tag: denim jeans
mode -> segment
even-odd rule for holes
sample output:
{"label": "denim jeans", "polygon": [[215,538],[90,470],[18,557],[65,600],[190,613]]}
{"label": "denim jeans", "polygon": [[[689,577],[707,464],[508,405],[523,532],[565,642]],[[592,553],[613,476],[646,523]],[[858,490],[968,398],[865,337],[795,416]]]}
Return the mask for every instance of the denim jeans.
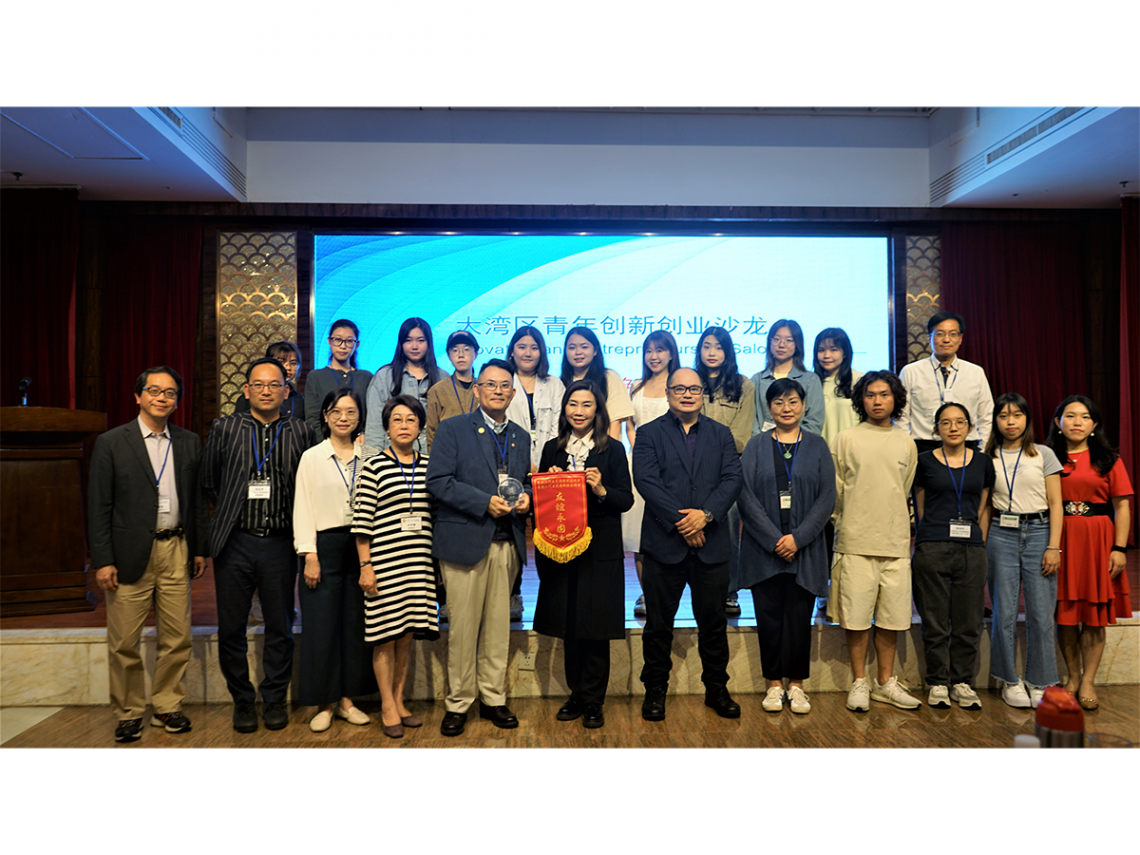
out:
{"label": "denim jeans", "polygon": [[988,582],[993,608],[991,639],[991,675],[1007,683],[1019,682],[1015,659],[1015,640],[1020,591],[1024,591],[1026,636],[1025,659],[1025,681],[1035,687],[1044,687],[1058,682],[1055,647],[1054,616],[1057,598],[1057,575],[1043,576],[1041,570],[1042,557],[1048,544],[1049,520],[1024,521],[1017,529],[1000,527],[996,518],[987,536]]}

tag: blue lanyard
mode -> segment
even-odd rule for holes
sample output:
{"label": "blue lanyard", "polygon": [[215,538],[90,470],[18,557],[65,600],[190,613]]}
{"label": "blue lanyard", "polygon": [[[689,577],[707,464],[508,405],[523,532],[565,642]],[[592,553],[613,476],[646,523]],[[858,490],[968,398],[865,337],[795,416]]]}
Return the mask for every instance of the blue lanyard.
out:
{"label": "blue lanyard", "polygon": [[[169,458],[172,442],[169,437],[165,437],[168,443],[161,468],[155,483],[156,489],[158,489]],[[164,438],[164,434],[156,434],[154,435],[160,438]]]}
{"label": "blue lanyard", "polygon": [[257,436],[257,431],[255,426],[251,425],[251,441],[253,449],[254,459],[258,476],[260,476],[262,469],[269,458],[279,438],[284,422],[280,419],[275,437],[264,457],[259,460],[256,440]]}
{"label": "blue lanyard", "polygon": [[[458,392],[454,375],[452,375],[451,380],[454,392],[461,409],[462,407],[462,402],[458,393]],[[471,402],[471,403],[467,412],[469,413],[473,412],[475,406],[474,395]]]}
{"label": "blue lanyard", "polygon": [[[944,390],[947,392],[951,391],[956,382],[957,376],[957,370],[953,370],[953,377],[948,386],[943,380],[939,386],[939,376],[941,367],[937,365],[934,368],[936,383],[936,387],[939,393],[941,403],[945,403]],[[949,372],[949,368],[947,365],[947,371]]]}
{"label": "blue lanyard", "polygon": [[503,429],[504,438],[501,447],[496,436],[494,429],[490,431],[492,438],[500,454],[503,466],[507,467],[508,463],[507,456],[507,446],[509,438],[509,425]]}
{"label": "blue lanyard", "polygon": [[953,469],[949,466],[944,447],[942,450],[944,463],[950,476],[957,497],[958,513],[958,520],[963,519],[962,514],[962,497],[965,481],[965,473],[966,463],[964,450],[963,468],[962,466],[963,474],[961,485],[960,487],[953,474]]}
{"label": "blue lanyard", "polygon": [[[344,472],[339,460],[334,453],[334,463],[344,482],[349,495],[350,503],[353,499],[353,488],[345,477]],[[355,485],[356,479],[358,459],[354,453],[353,464],[353,472],[352,485]]]}
{"label": "blue lanyard", "polygon": [[783,453],[781,456],[786,473],[790,490],[794,469],[796,456],[798,455],[798,450],[802,436],[802,427],[797,435],[797,439],[794,444],[795,448],[792,455],[792,464],[790,469],[788,466],[786,451],[783,445],[775,436],[775,432],[773,430],[773,437]]}
{"label": "blue lanyard", "polygon": [[419,456],[413,453],[413,460],[411,464],[411,479],[405,474],[403,464],[393,450],[392,456],[400,467],[401,473],[409,492],[409,512],[414,512],[414,483],[416,462]]}
{"label": "blue lanyard", "polygon": [[1001,458],[1003,466],[1003,472],[1009,493],[1009,505],[1008,512],[1012,514],[1013,492],[1013,488],[1016,478],[1017,471],[1024,447],[1023,443],[1017,457],[1014,468],[1012,480],[1007,474],[1003,451],[999,447],[999,455]]}

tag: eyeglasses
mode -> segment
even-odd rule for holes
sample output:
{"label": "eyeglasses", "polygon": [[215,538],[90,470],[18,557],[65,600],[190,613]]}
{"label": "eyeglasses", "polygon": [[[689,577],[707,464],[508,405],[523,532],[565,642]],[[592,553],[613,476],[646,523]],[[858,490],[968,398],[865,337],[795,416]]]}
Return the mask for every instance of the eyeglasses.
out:
{"label": "eyeglasses", "polygon": [[668,387],[668,391],[677,396],[683,395],[687,392],[693,395],[699,395],[703,393],[703,387],[699,385],[691,386],[675,385],[677,386]]}
{"label": "eyeglasses", "polygon": [[329,340],[331,345],[339,347],[347,346],[352,347],[357,343],[357,339],[353,338],[348,338],[348,339],[336,337],[330,337]]}
{"label": "eyeglasses", "polygon": [[788,338],[777,336],[771,339],[771,344],[776,345],[794,345],[796,341],[792,338]]}
{"label": "eyeglasses", "polygon": [[961,333],[957,331],[952,331],[948,332],[944,331],[937,331],[932,334],[935,339],[946,340],[956,340],[961,337]]}
{"label": "eyeglasses", "polygon": [[256,393],[268,388],[272,392],[276,392],[282,389],[284,385],[283,383],[274,381],[275,382],[263,383],[259,381],[248,384]]}
{"label": "eyeglasses", "polygon": [[956,427],[960,428],[969,426],[969,422],[965,419],[948,420],[942,420],[938,422],[938,427]]}
{"label": "eyeglasses", "polygon": [[157,386],[148,386],[143,388],[145,392],[152,397],[157,397],[162,396],[169,400],[176,400],[178,396],[178,393],[176,389],[162,389]]}
{"label": "eyeglasses", "polygon": [[497,391],[508,392],[513,388],[513,384],[509,382],[496,383],[488,381],[476,384],[488,391]]}
{"label": "eyeglasses", "polygon": [[337,419],[343,416],[349,419],[356,419],[359,415],[357,410],[353,409],[345,410],[333,409],[328,412],[328,416],[333,419]]}

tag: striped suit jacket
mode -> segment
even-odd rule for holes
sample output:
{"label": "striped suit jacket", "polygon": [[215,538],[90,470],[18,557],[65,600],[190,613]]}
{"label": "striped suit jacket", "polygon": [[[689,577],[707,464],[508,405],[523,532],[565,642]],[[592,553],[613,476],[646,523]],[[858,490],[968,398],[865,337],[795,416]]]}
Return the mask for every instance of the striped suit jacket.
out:
{"label": "striped suit jacket", "polygon": [[[238,522],[248,489],[249,475],[254,464],[250,433],[254,419],[248,412],[215,419],[208,434],[202,459],[201,482],[203,492],[215,505],[209,528],[210,555],[215,558],[222,552],[231,533]],[[296,471],[302,454],[319,441],[305,422],[296,418],[284,418],[279,443],[288,476],[285,480],[287,518],[291,520]]]}

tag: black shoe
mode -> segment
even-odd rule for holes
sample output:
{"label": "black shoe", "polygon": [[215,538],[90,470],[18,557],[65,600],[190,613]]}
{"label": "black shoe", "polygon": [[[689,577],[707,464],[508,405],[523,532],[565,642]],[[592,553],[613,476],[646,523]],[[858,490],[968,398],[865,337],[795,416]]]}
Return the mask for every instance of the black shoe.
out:
{"label": "black shoe", "polygon": [[156,713],[152,715],[151,726],[164,727],[165,731],[169,733],[180,733],[189,732],[192,726],[190,720],[180,711],[174,711],[176,712],[160,714]]}
{"label": "black shoe", "polygon": [[599,728],[603,726],[605,721],[601,704],[591,704],[585,704],[584,710],[583,723],[586,728]]}
{"label": "black shoe", "polygon": [[741,614],[741,609],[739,605],[738,597],[734,595],[726,597],[725,613],[727,617],[739,617]]}
{"label": "black shoe", "polygon": [[720,716],[726,718],[740,718],[741,708],[730,696],[725,686],[711,686],[706,689],[705,705],[712,708]]}
{"label": "black shoe", "polygon": [[648,721],[661,721],[665,719],[665,706],[667,685],[647,687],[645,697],[642,706],[642,718]]}
{"label": "black shoe", "polygon": [[444,717],[441,724],[440,731],[442,735],[450,737],[460,736],[463,733],[467,719],[467,713],[447,712]]}
{"label": "black shoe", "polygon": [[243,733],[250,733],[255,732],[258,728],[258,719],[256,709],[254,703],[250,702],[236,702],[233,715],[233,726],[236,731]]}
{"label": "black shoe", "polygon": [[583,712],[583,707],[581,703],[572,697],[557,711],[556,718],[559,721],[572,721],[582,716]]}
{"label": "black shoe", "polygon": [[126,743],[137,741],[141,738],[142,726],[142,718],[135,719],[120,720],[114,733],[114,738],[116,742]]}
{"label": "black shoe", "polygon": [[289,720],[288,712],[282,702],[268,702],[263,705],[263,718],[267,729],[274,730],[279,730],[285,728]]}
{"label": "black shoe", "polygon": [[495,706],[489,706],[480,701],[479,717],[490,721],[497,727],[505,729],[512,729],[517,727],[519,723],[517,717],[505,705]]}

